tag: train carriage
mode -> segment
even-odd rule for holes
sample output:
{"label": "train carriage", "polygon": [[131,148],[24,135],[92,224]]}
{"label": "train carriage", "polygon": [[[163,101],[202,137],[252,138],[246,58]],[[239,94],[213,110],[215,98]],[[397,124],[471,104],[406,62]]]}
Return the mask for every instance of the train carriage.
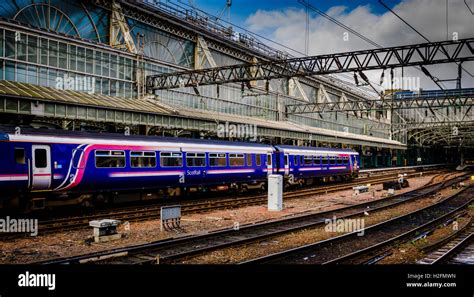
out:
{"label": "train carriage", "polygon": [[17,200],[23,199],[46,202],[47,195],[49,199],[56,198],[56,205],[70,199],[74,204],[81,201],[118,199],[121,195],[134,200],[177,195],[187,192],[228,190],[232,188],[242,191],[253,188],[264,188],[267,175],[274,171],[271,164],[274,148],[269,145],[235,142],[177,138],[104,135],[66,135],[62,133],[49,135],[40,133],[20,135],[3,133],[0,137],[0,161],[2,165],[0,169],[0,190],[6,193],[15,194]]}
{"label": "train carriage", "polygon": [[359,154],[353,150],[328,148],[302,147],[282,145],[275,146],[277,153],[278,173],[283,174],[288,185],[297,184],[310,184],[319,179],[325,179],[329,177],[335,177],[347,179],[357,177],[360,163]]}
{"label": "train carriage", "polygon": [[4,194],[0,199],[2,206],[24,208],[28,209],[71,204],[93,204],[103,202],[117,202],[154,199],[185,195],[192,192],[246,191],[256,189],[265,190],[268,174],[280,174],[284,176],[287,185],[302,184],[310,184],[317,179],[335,177],[351,178],[358,175],[359,153],[349,150],[278,145],[277,146],[240,142],[148,136],[129,136],[113,134],[96,134],[77,132],[73,134],[67,131],[40,131],[24,133],[0,133],[0,189]]}

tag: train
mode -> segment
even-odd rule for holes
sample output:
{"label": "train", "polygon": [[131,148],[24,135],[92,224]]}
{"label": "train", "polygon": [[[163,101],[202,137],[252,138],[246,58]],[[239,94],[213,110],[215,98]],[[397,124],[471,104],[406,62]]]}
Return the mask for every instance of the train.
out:
{"label": "train", "polygon": [[322,148],[264,144],[232,141],[152,136],[145,136],[57,131],[38,131],[23,133],[16,132],[0,132],[0,190],[3,194],[0,199],[1,208],[7,209],[11,208],[33,210],[73,204],[88,206],[105,203],[115,203],[137,200],[148,200],[187,195],[191,193],[236,191],[241,193],[252,190],[265,190],[268,174],[279,174],[283,176],[285,187],[311,184],[318,180],[339,179],[349,180],[358,176],[360,160],[358,152],[348,149]]}
{"label": "train", "polygon": [[405,90],[399,91],[394,93],[394,98],[402,100],[402,99],[421,98],[431,98],[451,96],[453,97],[460,96],[474,95],[474,88],[465,88],[461,89],[456,89],[434,90],[424,90],[422,89],[413,91],[409,90]]}

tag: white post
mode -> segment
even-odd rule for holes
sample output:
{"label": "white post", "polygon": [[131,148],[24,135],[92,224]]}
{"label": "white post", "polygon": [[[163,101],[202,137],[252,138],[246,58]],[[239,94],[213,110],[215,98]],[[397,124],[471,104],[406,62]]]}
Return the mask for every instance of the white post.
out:
{"label": "white post", "polygon": [[268,178],[268,210],[271,211],[281,211],[283,208],[283,204],[282,200],[283,194],[283,177],[280,175],[269,175]]}

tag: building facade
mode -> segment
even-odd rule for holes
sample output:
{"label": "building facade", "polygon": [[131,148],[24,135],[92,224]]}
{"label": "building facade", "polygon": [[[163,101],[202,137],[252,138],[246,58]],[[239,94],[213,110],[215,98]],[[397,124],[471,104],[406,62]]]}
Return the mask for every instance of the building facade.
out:
{"label": "building facade", "polygon": [[[290,104],[358,99],[363,98],[366,94],[333,77],[272,80],[268,82],[257,82],[250,87],[242,84],[231,84],[157,91],[152,94],[146,92],[144,81],[146,76],[160,73],[286,58],[288,54],[271,48],[243,33],[239,33],[188,7],[161,2],[152,4],[140,1],[70,0],[55,0],[35,1],[5,0],[0,7],[0,81],[5,82],[0,88],[4,95],[0,100],[1,124],[43,126],[67,129],[84,129],[94,125],[97,129],[122,131],[125,127],[130,127],[134,133],[178,135],[183,130],[190,132],[185,136],[215,137],[215,123],[231,119],[235,122],[255,121],[259,128],[260,140],[281,143],[353,147],[367,156],[366,163],[374,166],[391,165],[404,147],[402,142],[391,140],[390,126],[391,114],[371,112],[285,115],[284,106]],[[160,110],[141,108],[151,100]],[[66,100],[69,93],[76,99]],[[141,110],[133,112],[132,105]]]}

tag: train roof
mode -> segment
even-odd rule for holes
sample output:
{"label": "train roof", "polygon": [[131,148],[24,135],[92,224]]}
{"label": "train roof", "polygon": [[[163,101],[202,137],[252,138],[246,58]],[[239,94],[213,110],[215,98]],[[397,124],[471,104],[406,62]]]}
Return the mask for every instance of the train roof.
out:
{"label": "train roof", "polygon": [[[129,135],[127,136],[121,134],[113,133],[95,133],[79,131],[70,131],[42,129],[29,129],[21,128],[22,135],[16,135],[13,128],[11,129],[1,129],[5,132],[0,131],[0,141],[29,141],[69,143],[101,143],[112,144],[116,143],[132,145],[147,144],[155,142],[173,144],[177,146],[192,146],[197,145],[202,148],[202,147],[214,145],[215,146],[230,147],[262,150],[269,151],[273,151],[273,146],[269,144],[220,140],[156,136]],[[349,149],[325,148],[316,147],[284,145],[275,145],[274,147],[281,151],[292,153],[307,154],[312,154],[316,153],[323,154],[329,154],[342,153],[359,155],[358,153]]]}
{"label": "train roof", "polygon": [[296,146],[286,145],[276,145],[275,148],[276,148],[280,151],[291,153],[308,154],[316,154],[345,154],[358,155],[358,152],[355,151],[350,149],[327,148],[321,147]]}
{"label": "train roof", "polygon": [[241,148],[249,150],[254,149],[259,150],[270,151],[274,149],[271,145],[258,143],[218,140],[187,138],[156,136],[126,135],[110,133],[95,133],[76,131],[72,132],[70,131],[52,130],[40,129],[36,130],[30,129],[22,129],[22,135],[17,135],[14,133],[0,132],[0,140],[7,141],[26,141],[52,143],[56,142],[61,143],[98,143],[113,144],[136,145],[144,144],[149,145],[153,143],[162,143],[173,144],[177,146],[193,147],[198,146],[202,148],[208,146],[215,146]]}

